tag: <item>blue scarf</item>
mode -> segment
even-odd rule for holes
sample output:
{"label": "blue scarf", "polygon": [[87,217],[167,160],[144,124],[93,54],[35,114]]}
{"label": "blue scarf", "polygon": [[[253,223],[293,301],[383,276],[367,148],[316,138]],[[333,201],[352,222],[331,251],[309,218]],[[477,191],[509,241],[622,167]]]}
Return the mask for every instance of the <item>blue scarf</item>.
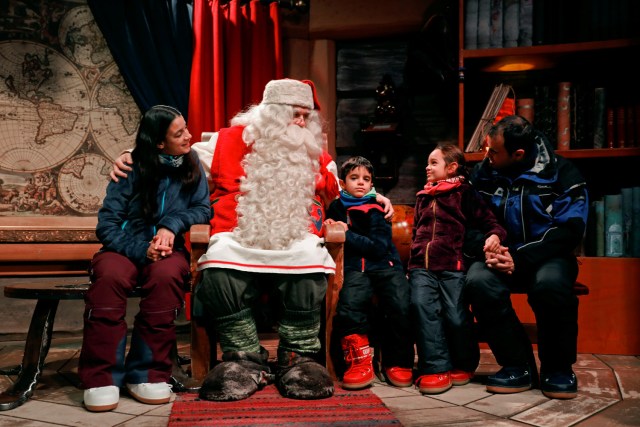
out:
{"label": "blue scarf", "polygon": [[373,187],[365,196],[361,197],[354,197],[344,190],[340,190],[340,199],[345,207],[348,208],[354,206],[358,206],[366,204],[375,202],[376,196],[376,191]]}
{"label": "blue scarf", "polygon": [[184,155],[169,155],[161,153],[159,155],[159,160],[161,164],[166,165],[177,168],[177,167],[181,166],[184,160]]}

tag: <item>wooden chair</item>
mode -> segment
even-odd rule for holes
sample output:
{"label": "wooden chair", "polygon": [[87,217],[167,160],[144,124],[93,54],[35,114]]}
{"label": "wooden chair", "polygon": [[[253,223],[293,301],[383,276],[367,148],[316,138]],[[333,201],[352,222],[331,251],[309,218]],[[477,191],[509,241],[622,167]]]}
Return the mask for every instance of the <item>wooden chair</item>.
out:
{"label": "wooden chair", "polygon": [[[324,331],[323,347],[326,366],[330,374],[335,378],[335,370],[330,355],[331,350],[331,342],[329,338],[332,330],[332,321],[335,311],[339,291],[342,285],[343,275],[343,256],[345,236],[344,230],[341,225],[334,224],[325,228],[325,245],[336,264],[336,273],[329,276],[327,293],[325,298]],[[215,360],[220,360],[215,344],[215,338],[209,335],[210,325],[206,324],[206,319],[199,319],[191,316],[191,377],[197,381],[202,381],[211,368]],[[191,254],[191,271],[192,279],[191,290],[194,291],[200,280],[201,274],[197,269],[197,262],[201,255],[205,253],[209,242],[210,225],[195,225],[190,228]],[[277,334],[259,334],[260,342],[277,340]]]}

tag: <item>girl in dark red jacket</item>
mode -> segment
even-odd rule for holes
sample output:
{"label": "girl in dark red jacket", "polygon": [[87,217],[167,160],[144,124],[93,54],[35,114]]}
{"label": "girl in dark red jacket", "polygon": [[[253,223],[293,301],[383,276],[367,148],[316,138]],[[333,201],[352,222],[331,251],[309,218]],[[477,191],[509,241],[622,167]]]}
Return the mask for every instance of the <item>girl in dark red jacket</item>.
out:
{"label": "girl in dark red jacket", "polygon": [[453,144],[440,144],[430,153],[426,170],[428,183],[417,195],[411,248],[408,268],[411,287],[411,314],[416,321],[416,340],[418,357],[416,385],[421,393],[430,394],[442,393],[455,385],[466,385],[471,379],[479,361],[479,349],[472,331],[472,317],[464,296],[465,270],[462,249],[466,227],[482,230],[486,237],[485,250],[498,251],[501,243],[506,237],[506,232],[482,198],[468,183],[463,151]]}

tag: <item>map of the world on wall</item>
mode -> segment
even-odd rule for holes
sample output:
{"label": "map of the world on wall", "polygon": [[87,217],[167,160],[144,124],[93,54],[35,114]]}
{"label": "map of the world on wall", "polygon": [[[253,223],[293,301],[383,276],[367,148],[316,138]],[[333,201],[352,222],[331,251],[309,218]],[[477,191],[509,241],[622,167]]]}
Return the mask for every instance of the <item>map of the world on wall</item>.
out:
{"label": "map of the world on wall", "polygon": [[[63,215],[95,215],[100,207],[109,181],[108,174],[113,160],[125,149],[133,147],[141,113],[130,94],[88,6],[78,6],[76,2],[62,2],[69,10],[48,7],[46,3],[26,4],[24,8],[11,9],[12,16],[0,18],[0,29],[10,36],[0,41],[0,216]],[[58,33],[53,38],[52,29]]]}
{"label": "map of the world on wall", "polygon": [[0,133],[2,140],[0,147],[0,166],[3,170],[21,172],[34,172],[50,169],[61,164],[78,150],[85,139],[89,128],[89,113],[91,108],[88,88],[75,66],[66,57],[43,45],[24,41],[0,42]]}

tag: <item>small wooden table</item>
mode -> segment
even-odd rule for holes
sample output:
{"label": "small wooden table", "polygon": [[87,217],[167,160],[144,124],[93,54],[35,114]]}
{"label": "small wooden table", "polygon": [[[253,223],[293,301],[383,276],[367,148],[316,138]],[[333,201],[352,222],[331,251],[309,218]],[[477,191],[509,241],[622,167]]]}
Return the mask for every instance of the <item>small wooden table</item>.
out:
{"label": "small wooden table", "polygon": [[[11,284],[4,287],[4,295],[9,298],[30,299],[36,299],[37,303],[33,313],[27,335],[22,363],[18,370],[18,378],[11,387],[0,394],[0,411],[13,409],[23,404],[32,396],[43,369],[44,363],[50,347],[55,316],[60,300],[74,300],[83,299],[89,287],[89,277],[58,277],[34,279],[34,283]],[[174,366],[171,379],[173,390],[177,392],[197,389],[199,385],[195,383],[181,367],[183,363],[188,363],[188,359],[181,358],[177,353],[177,346],[174,346]],[[127,296],[132,297],[141,296],[135,291]],[[15,374],[16,370],[12,370],[3,374]]]}

